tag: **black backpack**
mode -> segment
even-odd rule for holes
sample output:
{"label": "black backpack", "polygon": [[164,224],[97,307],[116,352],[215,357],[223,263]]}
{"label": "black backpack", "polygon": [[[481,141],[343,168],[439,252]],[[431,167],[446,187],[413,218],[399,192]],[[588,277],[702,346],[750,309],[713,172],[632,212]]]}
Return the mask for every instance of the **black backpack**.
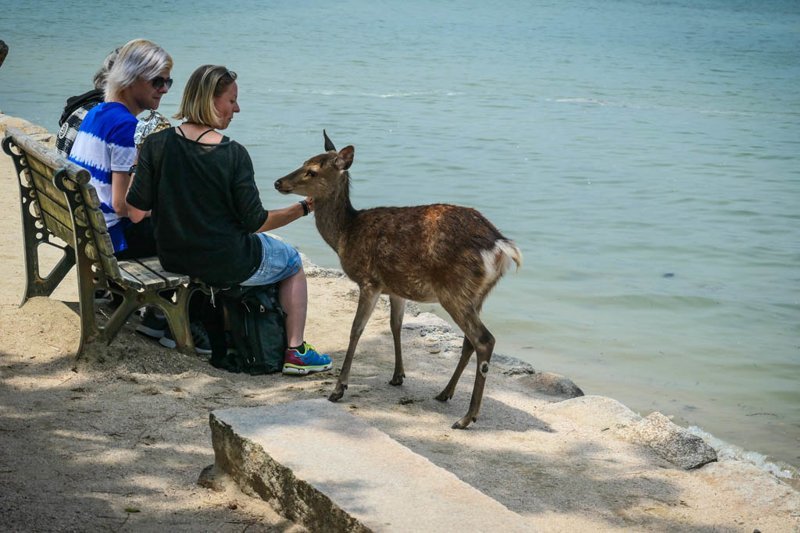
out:
{"label": "black backpack", "polygon": [[[233,372],[240,372],[256,375],[275,373],[282,370],[285,352],[287,345],[285,326],[285,313],[278,301],[278,285],[263,285],[265,286],[236,287],[215,293],[215,315],[212,321],[206,325],[212,349],[211,365]],[[225,330],[225,315],[227,315],[228,331]]]}

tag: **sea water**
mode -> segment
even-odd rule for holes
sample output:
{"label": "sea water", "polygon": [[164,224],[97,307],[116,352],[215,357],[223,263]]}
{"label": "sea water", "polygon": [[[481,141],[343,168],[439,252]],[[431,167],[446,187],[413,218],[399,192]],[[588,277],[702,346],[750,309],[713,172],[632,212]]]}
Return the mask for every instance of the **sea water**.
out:
{"label": "sea water", "polygon": [[[739,446],[798,466],[800,462],[800,4],[795,0],[606,0],[488,2],[344,0],[339,2],[295,1],[141,1],[128,6],[102,1],[0,2],[0,36],[11,50],[0,72],[0,110],[55,129],[65,98],[85,91],[106,53],[130,39],[144,36],[164,46],[173,55],[175,86],[163,101],[161,112],[173,114],[188,74],[202,63],[223,63],[239,73],[241,109],[227,133],[250,149],[265,206],[281,207],[298,198],[278,196],[271,183],[323,149],[323,127],[338,146],[355,145],[352,197],[356,207],[446,202],[477,207],[524,251],[523,269],[508,274],[490,295],[482,316],[497,339],[496,351],[572,378],[586,393],[612,396],[642,414],[657,410]],[[279,231],[321,266],[336,267],[339,262],[317,234],[310,218]]]}

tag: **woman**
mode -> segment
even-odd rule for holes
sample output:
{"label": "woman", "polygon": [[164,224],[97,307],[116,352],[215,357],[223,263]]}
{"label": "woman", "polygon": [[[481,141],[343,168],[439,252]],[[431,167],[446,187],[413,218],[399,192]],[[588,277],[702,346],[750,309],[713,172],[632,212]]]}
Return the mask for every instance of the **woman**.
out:
{"label": "woman", "polygon": [[188,274],[216,287],[265,285],[279,283],[279,298],[286,313],[287,347],[283,369],[286,374],[304,374],[329,370],[332,366],[330,356],[319,353],[304,340],[307,304],[307,285],[299,254],[294,248],[264,233],[287,224],[313,211],[313,200],[309,198],[288,207],[266,211],[263,207],[255,181],[252,162],[245,147],[218,132],[228,127],[235,113],[239,113],[237,75],[223,66],[205,65],[195,70],[187,83],[176,118],[184,121],[181,125],[150,135],[142,147],[134,180],[127,196],[129,215],[133,221],[141,220],[152,210],[159,259],[165,269]]}

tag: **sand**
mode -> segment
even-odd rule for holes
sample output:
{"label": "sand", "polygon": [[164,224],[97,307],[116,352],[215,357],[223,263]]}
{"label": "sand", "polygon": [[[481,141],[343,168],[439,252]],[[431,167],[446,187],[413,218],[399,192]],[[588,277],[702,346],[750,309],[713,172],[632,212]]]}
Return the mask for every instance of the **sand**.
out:
{"label": "sand", "polygon": [[[255,377],[215,370],[203,359],[168,350],[133,331],[133,318],[109,347],[90,351],[76,359],[79,326],[75,277],[71,273],[51,298],[35,298],[18,307],[24,286],[18,189],[11,161],[4,153],[0,158],[0,216],[5,230],[0,235],[0,523],[5,531],[299,531],[303,528],[278,516],[267,504],[229,487],[219,493],[196,484],[200,472],[213,461],[208,418],[211,410],[326,398],[333,388],[336,372],[300,378],[277,375]],[[433,399],[448,381],[458,357],[459,335],[432,314],[409,314],[403,336],[407,381],[400,387],[390,386],[393,356],[386,301],[381,303],[362,337],[346,395],[339,405],[527,519],[533,530],[556,531],[610,530],[667,531],[800,531],[800,500],[795,481],[779,479],[745,461],[727,458],[686,471],[642,437],[642,418],[611,398],[583,396],[570,399],[569,381],[498,355],[489,375],[481,418],[464,432],[449,427],[466,412],[475,368],[469,367],[450,403]],[[345,352],[358,289],[337,272],[308,265],[310,302],[307,339],[332,355],[338,368]],[[7,124],[20,125],[49,137],[43,129],[0,114],[0,133]]]}

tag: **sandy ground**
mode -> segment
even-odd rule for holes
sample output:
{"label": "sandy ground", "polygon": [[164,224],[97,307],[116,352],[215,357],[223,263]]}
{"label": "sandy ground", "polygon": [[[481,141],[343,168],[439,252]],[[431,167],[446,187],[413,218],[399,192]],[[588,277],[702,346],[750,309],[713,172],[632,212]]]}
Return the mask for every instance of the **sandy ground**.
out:
{"label": "sandy ground", "polygon": [[[299,531],[303,528],[281,518],[269,506],[230,487],[220,493],[197,485],[201,469],[213,463],[208,416],[211,410],[326,397],[333,388],[335,373],[293,379],[279,375],[252,377],[219,371],[200,358],[178,354],[133,333],[134,318],[108,348],[92,351],[76,360],[79,326],[75,280],[71,273],[51,298],[35,298],[18,308],[24,285],[18,191],[10,159],[4,153],[0,158],[0,217],[6,229],[0,236],[0,529],[13,531]],[[613,399],[589,396],[566,400],[547,380],[519,371],[515,362],[500,359],[490,373],[480,419],[467,431],[452,430],[449,426],[466,412],[475,369],[468,368],[452,401],[442,404],[433,398],[445,385],[458,359],[458,336],[433,316],[409,316],[403,334],[407,377],[403,387],[390,387],[393,359],[387,307],[383,301],[364,333],[353,368],[350,387],[340,405],[529,520],[532,530],[571,531],[628,529],[642,531],[800,531],[800,495],[793,487],[747,463],[728,459],[688,471],[676,467],[648,448],[624,438],[626,426],[638,416]],[[307,338],[341,364],[355,307],[355,286],[334,272],[309,267],[310,306]]]}

